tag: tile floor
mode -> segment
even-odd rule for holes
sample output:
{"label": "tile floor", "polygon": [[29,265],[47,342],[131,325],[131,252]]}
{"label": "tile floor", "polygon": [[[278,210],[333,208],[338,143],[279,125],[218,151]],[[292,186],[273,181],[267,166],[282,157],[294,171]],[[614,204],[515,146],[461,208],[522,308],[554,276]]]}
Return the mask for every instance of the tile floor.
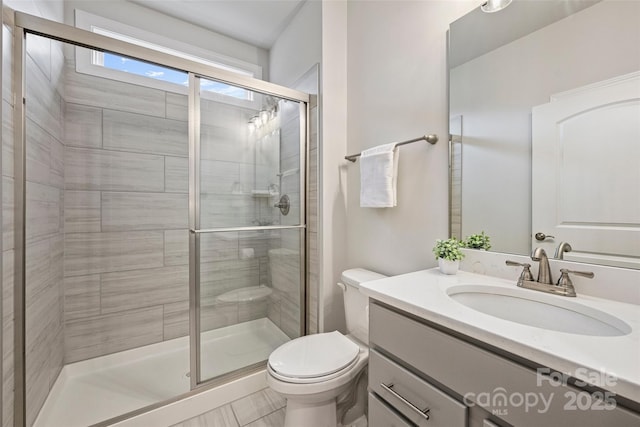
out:
{"label": "tile floor", "polygon": [[182,422],[171,427],[282,427],[284,423],[285,409],[285,399],[275,393],[268,388],[264,389],[198,416]]}

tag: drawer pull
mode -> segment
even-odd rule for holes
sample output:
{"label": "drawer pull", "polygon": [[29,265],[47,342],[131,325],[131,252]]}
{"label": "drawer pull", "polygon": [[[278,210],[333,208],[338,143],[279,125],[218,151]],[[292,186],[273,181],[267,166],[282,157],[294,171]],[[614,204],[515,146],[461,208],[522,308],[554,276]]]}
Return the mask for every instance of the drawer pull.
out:
{"label": "drawer pull", "polygon": [[401,401],[405,404],[411,409],[422,417],[426,420],[430,419],[429,415],[430,409],[426,407],[423,411],[417,407],[412,403],[398,393],[393,389],[394,385],[393,383],[388,385],[384,384],[385,383],[380,383],[381,387],[390,393]]}

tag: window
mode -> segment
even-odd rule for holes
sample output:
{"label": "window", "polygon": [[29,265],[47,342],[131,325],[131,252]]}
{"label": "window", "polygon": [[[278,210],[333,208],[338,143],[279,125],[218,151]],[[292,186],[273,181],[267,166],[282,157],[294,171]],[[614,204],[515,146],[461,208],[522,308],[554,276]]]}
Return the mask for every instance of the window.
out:
{"label": "window", "polygon": [[[260,66],[217,54],[185,44],[114,21],[76,9],[76,26],[83,29],[99,34],[218,68],[257,78],[262,78],[262,70]],[[153,64],[114,53],[94,51],[83,48],[76,48],[76,71],[97,76],[156,88],[168,91],[187,94],[188,76],[185,72]],[[209,98],[235,104],[246,104],[253,102],[253,93],[248,90],[223,83],[203,79],[201,90]]]}

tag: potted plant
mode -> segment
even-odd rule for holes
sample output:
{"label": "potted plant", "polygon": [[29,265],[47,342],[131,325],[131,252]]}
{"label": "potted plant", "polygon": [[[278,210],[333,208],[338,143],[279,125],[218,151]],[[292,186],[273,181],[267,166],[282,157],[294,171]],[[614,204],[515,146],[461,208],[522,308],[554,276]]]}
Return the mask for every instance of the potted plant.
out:
{"label": "potted plant", "polygon": [[479,234],[473,234],[467,237],[465,241],[465,245],[467,248],[485,250],[489,250],[491,247],[490,240],[490,236],[486,235],[484,231]]}
{"label": "potted plant", "polygon": [[459,267],[459,261],[463,259],[464,255],[461,250],[464,246],[463,242],[459,241],[455,238],[448,238],[450,239],[442,240],[438,239],[433,249],[433,252],[438,260],[440,271],[444,274],[450,274],[448,275],[456,274]]}

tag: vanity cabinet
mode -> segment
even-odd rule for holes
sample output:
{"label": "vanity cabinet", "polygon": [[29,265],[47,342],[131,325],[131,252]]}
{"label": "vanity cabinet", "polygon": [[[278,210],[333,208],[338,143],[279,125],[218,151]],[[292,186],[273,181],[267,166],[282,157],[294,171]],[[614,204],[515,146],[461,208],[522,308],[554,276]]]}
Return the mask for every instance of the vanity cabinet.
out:
{"label": "vanity cabinet", "polygon": [[460,334],[446,332],[423,320],[373,300],[370,305],[369,419],[371,427],[392,425],[447,426],[491,427],[512,425],[517,427],[564,426],[599,427],[603,426],[640,427],[640,414],[601,399],[603,391],[588,392],[547,375],[548,369],[539,375],[536,369],[475,344]]}

